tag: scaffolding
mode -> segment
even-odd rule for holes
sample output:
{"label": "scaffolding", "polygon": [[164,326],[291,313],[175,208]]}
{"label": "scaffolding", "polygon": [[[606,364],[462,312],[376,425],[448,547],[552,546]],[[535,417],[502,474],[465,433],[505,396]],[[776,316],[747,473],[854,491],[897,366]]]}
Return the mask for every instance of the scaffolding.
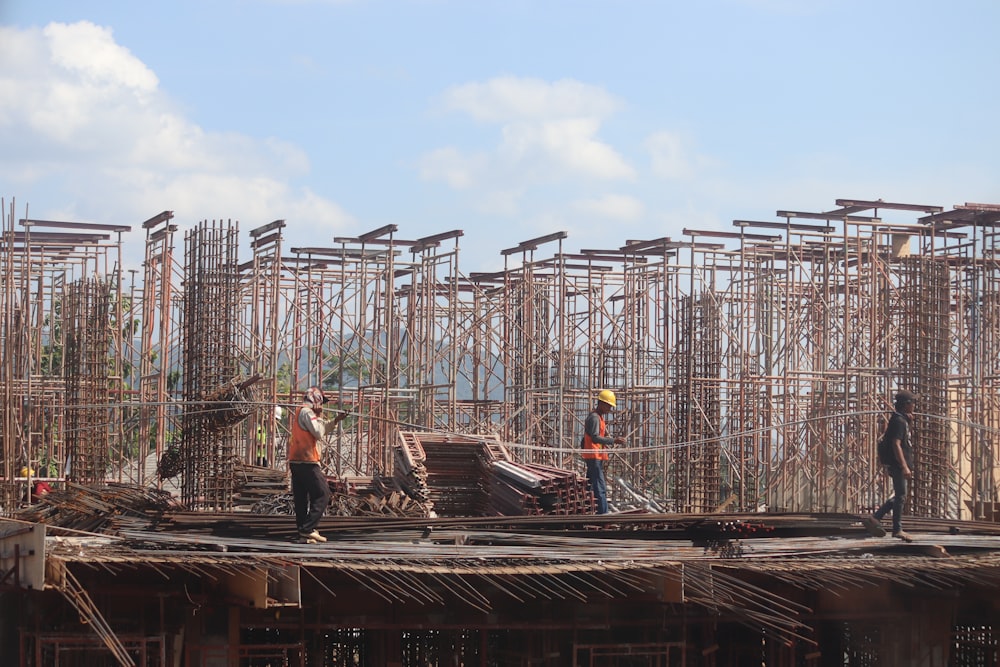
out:
{"label": "scaffolding", "polygon": [[578,451],[583,422],[601,388],[619,394],[609,429],[627,439],[607,464],[612,504],[643,497],[670,511],[858,511],[878,505],[890,491],[877,472],[874,446],[899,388],[920,394],[916,426],[917,472],[910,511],[921,516],[990,518],[997,499],[997,435],[1000,428],[1000,265],[995,248],[1000,205],[970,204],[953,207],[845,199],[823,212],[777,210],[774,220],[734,220],[732,231],[684,229],[681,238],[627,239],[618,247],[572,249],[565,231],[534,238],[500,251],[502,270],[466,273],[460,263],[461,229],[405,240],[395,224],[310,247],[286,247],[287,220],[278,220],[250,229],[250,259],[239,262],[236,223],[202,222],[185,233],[183,265],[174,257],[177,226],[169,210],[142,222],[146,243],[141,285],[123,285],[120,240],[130,227],[17,219],[13,202],[3,207],[0,390],[4,394],[2,511],[9,512],[24,494],[23,465],[56,479],[109,477],[161,488],[174,473],[186,504],[225,509],[232,492],[234,461],[283,466],[291,410],[309,385],[321,386],[350,417],[332,436],[325,463],[337,476],[390,474],[398,431],[429,431],[501,440],[518,462],[583,470]]}
{"label": "scaffolding", "polygon": [[85,482],[106,478],[113,458],[123,457],[125,436],[120,418],[120,407],[130,402],[123,375],[126,366],[122,331],[117,325],[126,321],[120,276],[121,235],[131,230],[130,226],[32,219],[26,215],[17,219],[15,202],[0,201],[2,235],[0,239],[0,269],[3,287],[0,291],[0,392],[3,396],[2,417],[2,498],[5,513],[11,511],[24,499],[33,480],[71,479]]}

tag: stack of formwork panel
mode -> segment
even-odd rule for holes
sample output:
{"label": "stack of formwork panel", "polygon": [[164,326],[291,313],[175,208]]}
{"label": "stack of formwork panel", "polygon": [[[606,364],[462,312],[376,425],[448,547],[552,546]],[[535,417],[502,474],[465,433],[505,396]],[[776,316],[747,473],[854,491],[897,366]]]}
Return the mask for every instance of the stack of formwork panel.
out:
{"label": "stack of formwork panel", "polygon": [[433,506],[427,482],[427,471],[424,464],[426,456],[416,433],[408,432],[400,432],[398,441],[394,449],[394,462],[393,479],[399,487],[412,498],[421,502],[429,513],[433,510]]}
{"label": "stack of formwork panel", "polygon": [[427,471],[427,482],[434,511],[440,516],[479,516],[486,513],[488,500],[482,441],[475,439],[452,435],[430,434],[420,434],[418,438],[426,456],[424,464]]}
{"label": "stack of formwork panel", "polygon": [[489,465],[496,461],[510,461],[511,457],[507,448],[498,440],[494,438],[488,438],[481,441],[481,455],[483,459],[484,465]]}
{"label": "stack of formwork panel", "polygon": [[411,497],[425,503],[427,510],[441,516],[576,514],[593,512],[594,502],[585,479],[574,472],[551,466],[513,462],[506,447],[496,439],[471,437],[448,434],[401,432],[395,455],[394,482]]}
{"label": "stack of formwork panel", "polygon": [[234,500],[234,506],[251,506],[276,496],[285,494],[289,487],[288,471],[256,466],[250,466],[241,464],[236,466],[237,485]]}

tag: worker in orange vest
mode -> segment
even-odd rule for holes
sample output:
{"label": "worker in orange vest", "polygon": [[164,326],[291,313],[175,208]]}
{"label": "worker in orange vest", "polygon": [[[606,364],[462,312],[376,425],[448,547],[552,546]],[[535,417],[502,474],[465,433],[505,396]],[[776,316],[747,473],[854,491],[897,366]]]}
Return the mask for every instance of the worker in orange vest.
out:
{"label": "worker in orange vest", "polygon": [[331,494],[328,482],[321,468],[320,444],[325,442],[326,433],[347,416],[347,412],[342,412],[333,420],[322,420],[323,405],[329,400],[319,387],[310,387],[304,394],[302,404],[295,411],[290,422],[291,431],[288,449],[288,458],[299,543],[320,543],[328,540],[316,530],[320,521],[330,502]]}
{"label": "worker in orange vest", "polygon": [[586,465],[588,482],[595,499],[597,515],[608,513],[606,482],[603,463],[608,459],[607,446],[625,444],[625,437],[611,437],[606,434],[606,424],[604,416],[616,407],[616,396],[613,391],[606,389],[599,392],[595,409],[587,416],[584,426],[584,434],[581,440],[582,456]]}

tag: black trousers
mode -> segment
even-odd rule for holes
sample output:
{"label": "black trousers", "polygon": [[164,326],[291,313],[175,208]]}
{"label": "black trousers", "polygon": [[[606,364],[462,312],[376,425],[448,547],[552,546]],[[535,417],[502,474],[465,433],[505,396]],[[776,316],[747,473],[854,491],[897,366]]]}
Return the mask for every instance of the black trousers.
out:
{"label": "black trousers", "polygon": [[908,494],[908,481],[903,474],[901,466],[885,466],[892,480],[894,492],[894,495],[883,504],[874,514],[876,519],[881,520],[887,513],[892,512],[892,533],[899,533],[902,529],[901,518]]}
{"label": "black trousers", "polygon": [[290,462],[291,482],[296,518],[296,525],[299,532],[305,534],[310,533],[316,529],[322,517],[330,502],[331,494],[328,482],[319,465],[314,463]]}

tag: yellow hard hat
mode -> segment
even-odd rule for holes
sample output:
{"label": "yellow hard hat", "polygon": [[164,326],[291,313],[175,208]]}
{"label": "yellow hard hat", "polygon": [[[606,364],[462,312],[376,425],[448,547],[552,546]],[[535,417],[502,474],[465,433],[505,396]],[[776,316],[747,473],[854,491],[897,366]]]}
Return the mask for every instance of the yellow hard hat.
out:
{"label": "yellow hard hat", "polygon": [[34,476],[35,472],[34,470],[26,466],[21,468],[20,472],[20,476],[25,477]]}
{"label": "yellow hard hat", "polygon": [[607,404],[612,407],[616,407],[616,396],[614,392],[608,389],[606,389],[601,391],[598,395],[598,400]]}

